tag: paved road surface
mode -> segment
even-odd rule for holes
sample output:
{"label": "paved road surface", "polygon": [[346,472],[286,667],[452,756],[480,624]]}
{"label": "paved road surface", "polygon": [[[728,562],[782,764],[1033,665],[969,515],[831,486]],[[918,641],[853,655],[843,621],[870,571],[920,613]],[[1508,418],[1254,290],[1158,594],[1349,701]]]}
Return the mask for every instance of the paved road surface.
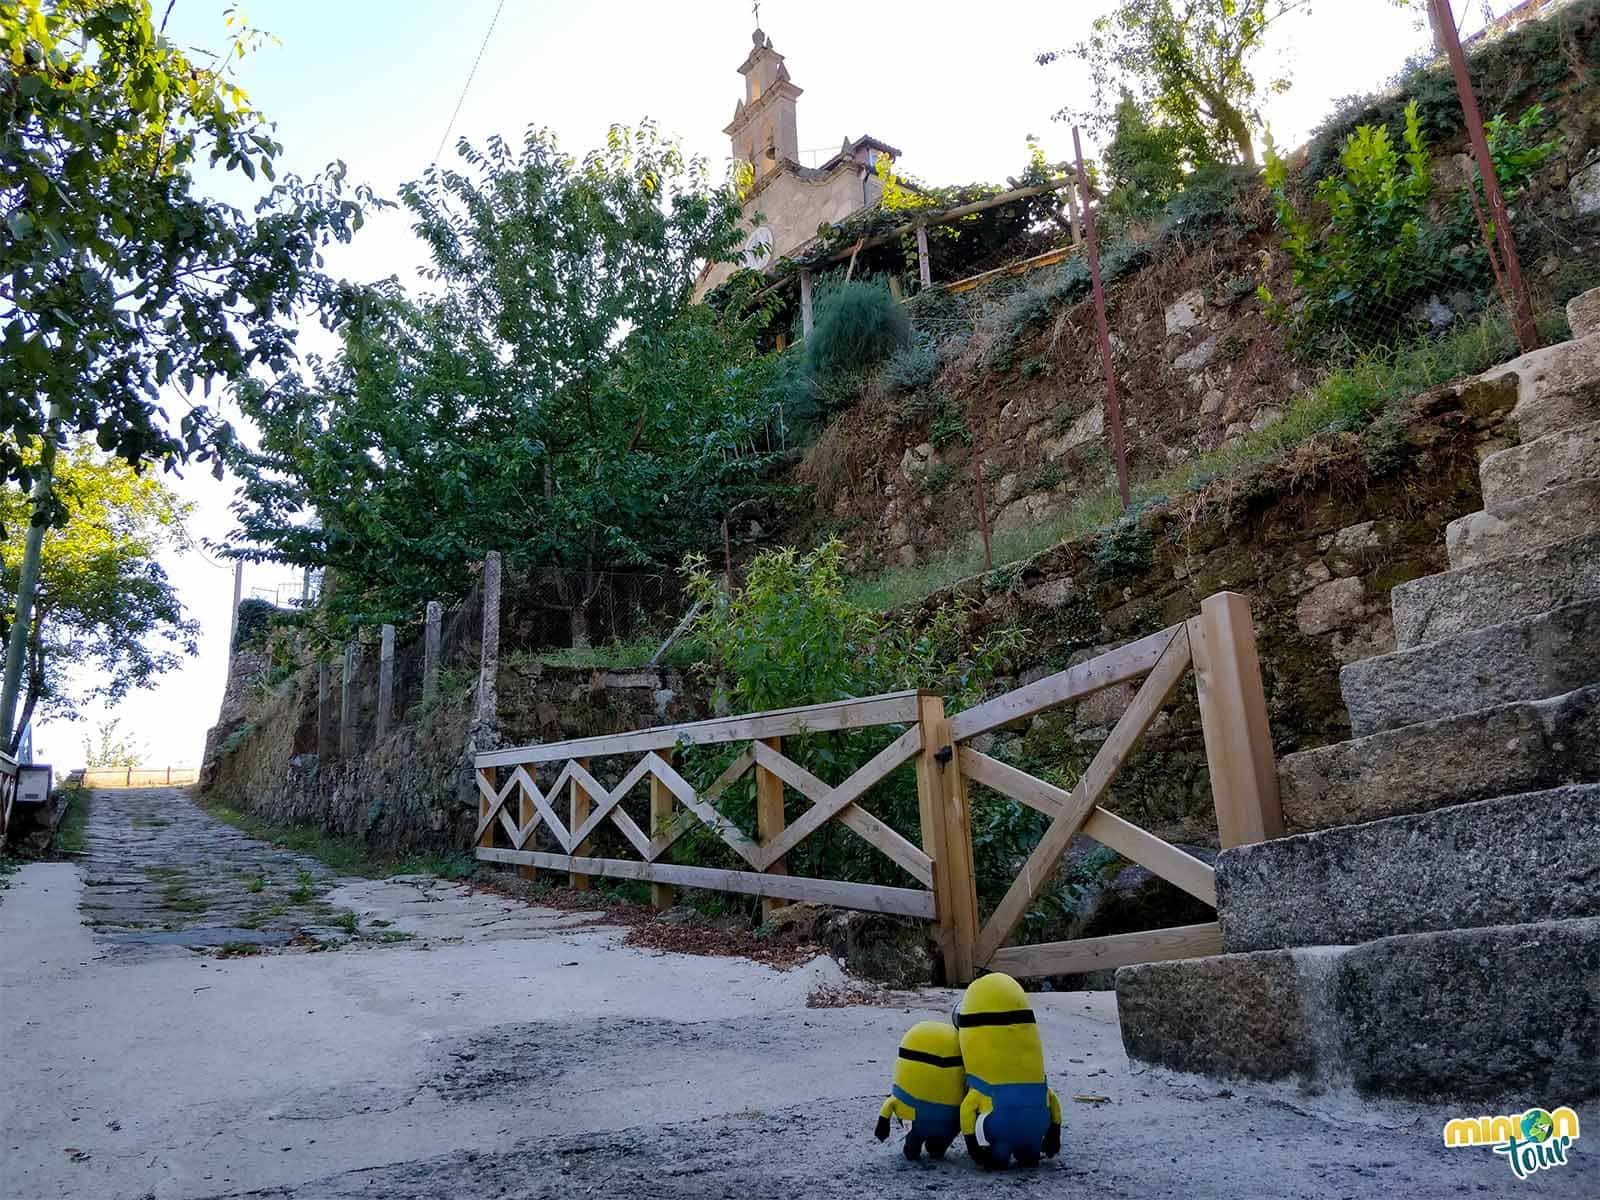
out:
{"label": "paved road surface", "polygon": [[[1600,1196],[1600,1112],[1569,1166],[1520,1184],[1490,1151],[1442,1148],[1442,1111],[1215,1083],[1128,1067],[1107,996],[1062,993],[1037,998],[1053,1081],[1068,1110],[1064,1155],[1035,1171],[983,1178],[958,1150],[942,1165],[911,1165],[869,1136],[900,1032],[915,1018],[948,1012],[952,993],[929,990],[889,1007],[807,1008],[807,996],[842,977],[827,958],[783,973],[745,960],[667,955],[634,949],[589,916],[526,906],[428,878],[351,882],[212,821],[177,791],[97,793],[85,863],[26,866],[0,898],[0,1198],[18,1200],[256,1196],[296,1200],[466,1200],[473,1197],[924,1197],[931,1194],[1083,1197],[1403,1197],[1408,1200],[1481,1196]],[[358,935],[348,946],[321,954],[275,944],[296,922]],[[263,954],[217,957],[241,930],[267,935]]]}

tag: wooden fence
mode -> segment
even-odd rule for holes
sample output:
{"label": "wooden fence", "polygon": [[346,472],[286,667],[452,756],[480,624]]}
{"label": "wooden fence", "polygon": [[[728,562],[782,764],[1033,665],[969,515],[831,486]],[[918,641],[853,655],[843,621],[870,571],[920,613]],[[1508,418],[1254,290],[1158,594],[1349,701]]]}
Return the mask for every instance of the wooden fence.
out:
{"label": "wooden fence", "polygon": [[[648,881],[656,908],[671,905],[673,885],[823,903],[932,920],[950,982],[965,982],[985,967],[1021,976],[1067,973],[1219,952],[1217,924],[1017,947],[1006,945],[1025,912],[1049,885],[1072,838],[1082,832],[1214,907],[1215,885],[1211,866],[1098,806],[1099,802],[1164,705],[1193,668],[1222,846],[1278,837],[1282,831],[1272,750],[1248,603],[1233,592],[1209,597],[1194,618],[950,717],[940,696],[917,691],[478,754],[480,804],[477,857],[486,861],[566,871],[580,887],[593,875]],[[1144,683],[1074,788],[1066,791],[974,749],[972,739],[1040,712],[1143,677]],[[972,858],[969,780],[1051,816],[1051,824],[994,911],[980,923]],[[919,887],[899,887],[788,875],[784,856],[830,821],[843,824],[897,864]],[[781,752],[784,737],[883,726],[903,729],[873,758],[838,785],[829,786]],[[868,792],[900,765],[915,760],[921,845],[913,843],[863,807]],[[699,793],[670,763],[676,747],[746,743],[717,781]],[[668,849],[696,823],[710,831],[749,868],[728,870],[663,862]],[[758,837],[752,839],[716,808],[721,793],[751,770],[756,776]],[[608,820],[639,856],[635,859],[593,857],[589,839]],[[625,796],[649,779],[651,832],[646,833],[622,808]],[[592,759],[639,756],[609,790],[589,772]],[[792,824],[784,825],[783,787],[799,791],[812,805]],[[528,848],[541,823],[561,849],[561,854]],[[535,776],[559,765],[553,784],[541,791]],[[565,821],[555,809],[566,792]]]}
{"label": "wooden fence", "polygon": [[86,788],[106,789],[111,788],[135,788],[169,786],[187,786],[198,782],[199,774],[197,767],[128,767],[84,768],[81,773],[81,783]]}

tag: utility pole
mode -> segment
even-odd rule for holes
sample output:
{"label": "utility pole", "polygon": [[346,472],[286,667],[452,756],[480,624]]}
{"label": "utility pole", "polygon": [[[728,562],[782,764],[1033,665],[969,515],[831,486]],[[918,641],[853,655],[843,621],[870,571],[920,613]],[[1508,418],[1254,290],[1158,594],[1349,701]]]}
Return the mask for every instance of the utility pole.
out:
{"label": "utility pole", "polygon": [[15,612],[7,647],[3,685],[0,689],[0,725],[3,729],[5,750],[9,752],[15,743],[14,723],[21,686],[22,672],[32,629],[43,541],[46,531],[61,421],[59,407],[51,404],[33,487],[30,494],[31,516],[20,567]]}

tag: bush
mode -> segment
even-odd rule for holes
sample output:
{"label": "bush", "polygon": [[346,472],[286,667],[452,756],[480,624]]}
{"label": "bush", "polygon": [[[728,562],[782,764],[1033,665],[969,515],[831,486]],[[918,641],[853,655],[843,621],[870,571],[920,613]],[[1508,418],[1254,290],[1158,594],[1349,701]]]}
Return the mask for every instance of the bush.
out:
{"label": "bush", "polygon": [[[1480,294],[1488,288],[1489,268],[1469,193],[1464,189],[1443,221],[1433,222],[1426,213],[1432,190],[1431,158],[1416,100],[1405,106],[1404,153],[1399,152],[1384,126],[1360,125],[1346,139],[1340,158],[1341,170],[1319,180],[1314,195],[1329,214],[1327,226],[1319,232],[1297,211],[1289,196],[1286,163],[1270,151],[1267,172],[1296,285],[1306,298],[1301,332],[1318,338],[1333,332],[1359,343],[1374,343],[1417,332],[1397,317],[1407,307],[1445,287],[1466,285]],[[1500,113],[1487,124],[1489,147],[1508,202],[1524,193],[1539,170],[1559,149],[1559,141],[1538,141],[1538,130],[1545,120],[1542,105],[1534,104],[1513,122]],[[1260,293],[1270,310],[1282,314],[1282,308],[1264,286]],[[1475,177],[1468,186],[1482,189]]]}
{"label": "bush", "polygon": [[[1021,648],[1026,631],[1006,630],[974,643],[966,636],[967,613],[950,605],[940,608],[926,622],[888,615],[852,602],[845,592],[843,544],[832,540],[804,555],[790,549],[765,552],[752,561],[744,586],[730,597],[702,559],[689,562],[689,593],[707,607],[694,632],[711,659],[701,669],[719,680],[719,690],[732,711],[747,712],[829,702],[916,687],[938,691],[955,711],[976,701]],[[836,879],[905,884],[900,868],[852,833],[831,821],[786,857],[792,872]],[[838,784],[867,762],[900,730],[893,727],[800,736],[784,740],[783,753],[831,786]],[[914,842],[920,842],[920,818],[913,766],[908,762],[867,793],[872,812]],[[1002,838],[977,852],[979,873],[1004,880],[1033,845]],[[731,762],[737,748],[691,747],[677,761],[688,779],[709,782]],[[748,833],[756,832],[753,782],[748,776],[719,795],[716,807]],[[726,855],[716,838],[691,835],[680,841],[684,862]]]}
{"label": "bush", "polygon": [[884,285],[871,282],[851,281],[824,292],[816,305],[813,331],[805,343],[806,365],[812,378],[819,381],[831,376],[860,372],[878,363],[911,343],[911,326],[903,310]]}
{"label": "bush", "polygon": [[[1425,261],[1426,204],[1432,188],[1431,162],[1415,102],[1407,105],[1404,161],[1384,128],[1362,125],[1349,136],[1340,157],[1342,171],[1319,181],[1315,195],[1330,213],[1327,229],[1319,233],[1296,211],[1287,191],[1287,163],[1269,150],[1267,176],[1284,234],[1284,246],[1293,266],[1293,279],[1306,298],[1305,319],[1313,330],[1335,328],[1360,335],[1364,327],[1382,322],[1383,312],[1428,284],[1431,274]],[[1263,300],[1274,303],[1263,285]]]}
{"label": "bush", "polygon": [[258,599],[246,599],[239,603],[233,645],[235,651],[246,649],[260,649],[266,646],[270,628],[278,611],[275,605],[267,601]]}
{"label": "bush", "polygon": [[891,387],[903,391],[916,391],[929,385],[937,374],[941,358],[939,348],[931,339],[919,337],[898,350],[884,367],[883,376],[884,382]]}

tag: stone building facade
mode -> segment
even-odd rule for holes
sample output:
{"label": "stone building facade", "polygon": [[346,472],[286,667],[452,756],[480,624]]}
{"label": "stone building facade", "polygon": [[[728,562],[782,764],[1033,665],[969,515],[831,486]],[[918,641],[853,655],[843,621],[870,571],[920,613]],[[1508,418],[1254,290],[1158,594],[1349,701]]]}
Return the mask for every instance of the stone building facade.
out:
{"label": "stone building facade", "polygon": [[[761,29],[752,34],[753,48],[738,70],[745,80],[745,97],[737,104],[732,122],[725,129],[734,159],[750,166],[751,181],[743,206],[748,229],[744,265],[760,269],[792,253],[816,236],[819,225],[837,222],[880,200],[883,188],[875,168],[880,155],[887,155],[891,163],[899,157],[899,150],[870,136],[844,140],[838,152],[816,168],[801,165],[797,121],[797,101],[804,91],[789,77],[784,58]],[[698,298],[728,278],[737,267],[729,264],[711,264],[702,274],[695,293]]]}

